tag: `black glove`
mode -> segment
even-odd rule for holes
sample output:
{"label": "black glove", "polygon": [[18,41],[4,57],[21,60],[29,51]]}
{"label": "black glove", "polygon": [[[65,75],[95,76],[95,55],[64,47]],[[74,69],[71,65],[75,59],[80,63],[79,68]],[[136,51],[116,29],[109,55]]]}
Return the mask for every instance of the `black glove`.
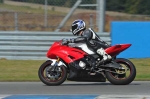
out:
{"label": "black glove", "polygon": [[62,45],[66,45],[70,42],[69,41],[68,39],[62,39]]}
{"label": "black glove", "polygon": [[69,43],[74,43],[74,39],[62,39],[62,45],[67,45]]}

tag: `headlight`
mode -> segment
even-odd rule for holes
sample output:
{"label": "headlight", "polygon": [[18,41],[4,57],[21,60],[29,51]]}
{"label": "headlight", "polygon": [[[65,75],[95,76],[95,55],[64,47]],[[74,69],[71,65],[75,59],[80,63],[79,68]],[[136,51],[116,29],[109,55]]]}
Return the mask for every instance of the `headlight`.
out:
{"label": "headlight", "polygon": [[79,64],[80,67],[84,69],[85,69],[86,64],[82,61],[80,61]]}

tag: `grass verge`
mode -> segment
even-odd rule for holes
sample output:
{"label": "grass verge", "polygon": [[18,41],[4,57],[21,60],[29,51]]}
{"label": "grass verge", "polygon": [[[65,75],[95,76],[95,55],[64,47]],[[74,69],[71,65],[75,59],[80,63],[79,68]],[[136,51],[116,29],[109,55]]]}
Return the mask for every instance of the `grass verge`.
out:
{"label": "grass verge", "polygon": [[143,59],[130,59],[134,64],[136,68],[137,72],[137,74],[135,80],[146,81],[148,80],[149,82],[150,78],[150,58],[147,58]]}
{"label": "grass verge", "polygon": [[40,60],[0,60],[0,81],[39,81],[38,74],[38,70],[40,66],[44,61]]}
{"label": "grass verge", "polygon": [[[44,61],[45,63],[45,60],[0,60],[0,81],[40,81],[38,77],[38,70],[40,66]],[[144,81],[150,80],[150,58],[146,58],[148,59],[130,59],[135,65],[136,66],[137,74],[135,80]]]}
{"label": "grass verge", "polygon": [[[35,13],[44,14],[45,12],[45,10],[40,7],[38,8],[33,8],[27,5],[28,6],[17,6],[5,4],[0,4],[0,8],[3,9],[7,10],[5,11],[8,12],[6,11],[17,12],[21,12],[28,13],[32,13],[37,14]],[[67,13],[64,13],[56,11],[50,10],[48,8],[47,14],[60,15],[64,15]]]}

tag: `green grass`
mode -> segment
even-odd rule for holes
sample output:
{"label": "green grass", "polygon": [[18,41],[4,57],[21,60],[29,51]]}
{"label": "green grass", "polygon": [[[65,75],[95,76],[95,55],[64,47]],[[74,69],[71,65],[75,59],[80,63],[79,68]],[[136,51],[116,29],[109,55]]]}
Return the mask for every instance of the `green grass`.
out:
{"label": "green grass", "polygon": [[38,74],[38,70],[40,66],[44,61],[38,60],[39,61],[31,60],[0,60],[0,81],[39,81]]}
{"label": "green grass", "polygon": [[145,58],[147,59],[130,59],[134,64],[135,65],[137,70],[137,74],[135,80],[150,80],[150,58]]}
{"label": "green grass", "polygon": [[[7,60],[1,59],[0,62],[0,81],[40,81],[38,77],[38,70],[40,66],[44,61],[45,63],[45,60]],[[150,80],[150,58],[146,59],[130,59],[135,65],[136,66],[137,74],[135,80],[140,80],[144,81],[146,80]]]}
{"label": "green grass", "polygon": [[[0,4],[0,8],[9,10],[17,12],[31,13],[43,13],[41,14],[45,13],[45,10],[39,7],[40,8],[33,8],[29,6],[17,6],[5,4]],[[48,14],[59,15],[65,15],[66,13],[59,12],[51,10],[48,10],[47,12]],[[44,6],[44,5],[43,4],[43,6]]]}

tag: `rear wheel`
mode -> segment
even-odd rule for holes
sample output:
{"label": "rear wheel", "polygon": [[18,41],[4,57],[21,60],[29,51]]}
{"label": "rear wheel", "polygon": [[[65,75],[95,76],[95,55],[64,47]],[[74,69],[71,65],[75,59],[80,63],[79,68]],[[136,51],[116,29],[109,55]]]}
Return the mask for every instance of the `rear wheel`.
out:
{"label": "rear wheel", "polygon": [[[136,75],[136,69],[133,63],[130,61],[126,59],[122,58],[118,58],[114,60],[116,62],[121,65],[124,69],[123,70],[119,70],[112,68],[114,69],[109,69],[111,70],[106,72],[106,76],[108,80],[109,81],[113,84],[118,85],[126,85],[132,82],[134,79]],[[110,72],[111,71],[113,72]]]}
{"label": "rear wheel", "polygon": [[59,85],[61,84],[66,80],[67,76],[67,71],[65,66],[55,66],[55,67],[51,65],[52,63],[53,62],[49,60],[47,61],[40,66],[38,73],[38,75],[41,81],[45,84],[50,86]]}

